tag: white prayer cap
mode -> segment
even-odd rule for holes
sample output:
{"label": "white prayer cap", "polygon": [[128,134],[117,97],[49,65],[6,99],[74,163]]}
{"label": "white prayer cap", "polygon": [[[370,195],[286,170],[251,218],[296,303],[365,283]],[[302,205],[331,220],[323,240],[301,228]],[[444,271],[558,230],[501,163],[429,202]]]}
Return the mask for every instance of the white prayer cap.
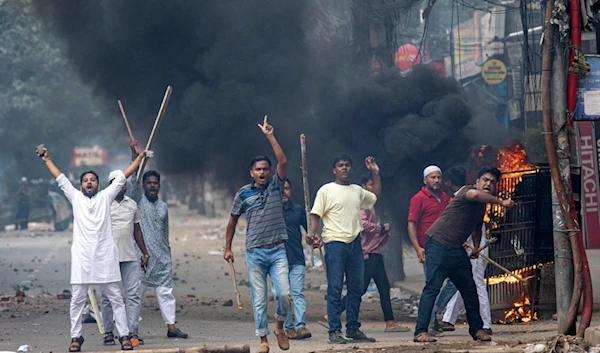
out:
{"label": "white prayer cap", "polygon": [[19,180],[22,182],[26,182],[29,180],[25,177],[23,177]]}
{"label": "white prayer cap", "polygon": [[108,179],[109,183],[113,181],[122,171],[120,170],[115,170],[109,173]]}
{"label": "white prayer cap", "polygon": [[441,173],[442,171],[438,166],[434,165],[429,165],[431,166],[426,167],[423,172],[423,176],[426,177],[430,174],[437,171]]}

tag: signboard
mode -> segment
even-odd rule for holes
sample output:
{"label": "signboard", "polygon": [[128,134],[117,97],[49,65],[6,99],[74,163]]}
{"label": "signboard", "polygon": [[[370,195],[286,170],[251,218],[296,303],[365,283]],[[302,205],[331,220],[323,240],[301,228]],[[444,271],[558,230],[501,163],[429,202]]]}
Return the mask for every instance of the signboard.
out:
{"label": "signboard", "polygon": [[419,53],[419,48],[412,44],[405,44],[400,46],[396,52],[394,58],[394,62],[397,67],[402,71],[407,71],[411,69],[415,65],[421,63],[422,59]]}
{"label": "signboard", "polygon": [[576,105],[574,115],[574,120],[600,120],[600,56],[592,55],[585,55],[586,58],[590,65],[590,71],[588,75],[579,77],[577,90]]}
{"label": "signboard", "polygon": [[452,54],[454,63],[453,74],[459,81],[465,79],[478,75],[481,71],[482,57],[482,51],[480,27],[480,12],[475,11],[472,18],[454,27],[452,35],[454,49]]}
{"label": "signboard", "polygon": [[483,79],[487,84],[492,85],[496,85],[502,83],[506,79],[507,75],[507,68],[505,64],[501,60],[495,59],[490,59],[485,62],[482,68],[481,74]]}
{"label": "signboard", "polygon": [[108,160],[108,155],[107,150],[98,146],[95,146],[91,148],[83,147],[77,147],[73,148],[72,156],[71,161],[71,166],[98,166],[105,165]]}
{"label": "signboard", "polygon": [[577,122],[578,132],[578,153],[581,166],[581,210],[583,222],[588,248],[600,248],[600,215],[599,208],[600,192],[599,165],[598,161],[600,148],[600,131],[596,132],[596,123],[591,121],[583,121]]}

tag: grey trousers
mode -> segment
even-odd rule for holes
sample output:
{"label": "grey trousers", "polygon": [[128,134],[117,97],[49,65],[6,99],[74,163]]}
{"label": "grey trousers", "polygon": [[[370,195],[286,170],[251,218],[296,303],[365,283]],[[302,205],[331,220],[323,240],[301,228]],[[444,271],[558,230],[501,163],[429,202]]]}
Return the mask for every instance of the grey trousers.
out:
{"label": "grey trousers", "polygon": [[[129,262],[120,262],[120,268],[125,297],[125,301],[127,321],[130,336],[138,333],[139,319],[141,307],[140,290],[140,274],[141,266],[139,262],[135,261]],[[102,318],[106,333],[113,332],[114,328],[113,312],[109,301],[104,292],[101,290],[102,294],[101,305],[101,310]],[[119,335],[123,335],[120,331]]]}

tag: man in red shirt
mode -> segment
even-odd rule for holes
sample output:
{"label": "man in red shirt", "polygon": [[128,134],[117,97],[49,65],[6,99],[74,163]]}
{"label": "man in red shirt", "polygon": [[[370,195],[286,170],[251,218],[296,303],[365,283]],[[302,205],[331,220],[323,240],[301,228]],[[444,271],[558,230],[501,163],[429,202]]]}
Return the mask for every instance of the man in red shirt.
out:
{"label": "man in red shirt", "polygon": [[[408,217],[408,233],[419,260],[423,265],[425,270],[426,263],[425,250],[424,250],[427,231],[439,217],[449,202],[449,196],[441,190],[442,176],[442,170],[437,166],[431,165],[423,170],[424,180],[423,178],[424,186],[411,198],[410,203]],[[429,333],[433,336],[440,334],[434,331],[433,325],[436,321],[431,319],[431,324],[429,328]],[[427,271],[425,271],[425,281],[427,281]]]}

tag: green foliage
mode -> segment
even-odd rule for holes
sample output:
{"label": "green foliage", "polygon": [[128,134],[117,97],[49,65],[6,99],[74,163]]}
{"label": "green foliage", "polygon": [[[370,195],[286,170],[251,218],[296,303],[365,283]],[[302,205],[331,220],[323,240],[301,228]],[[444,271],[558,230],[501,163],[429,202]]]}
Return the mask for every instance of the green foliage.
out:
{"label": "green foliage", "polygon": [[33,12],[33,0],[0,0],[0,78],[3,88],[0,92],[0,176],[5,196],[12,193],[20,177],[25,175],[29,178],[50,178],[47,170],[34,153],[35,146],[40,143],[45,143],[49,148],[54,162],[63,170],[67,170],[72,148],[76,145],[104,133],[105,129],[101,128],[102,112],[91,90],[81,83],[70,64],[65,58],[61,44],[48,30],[43,28],[41,20]]}

